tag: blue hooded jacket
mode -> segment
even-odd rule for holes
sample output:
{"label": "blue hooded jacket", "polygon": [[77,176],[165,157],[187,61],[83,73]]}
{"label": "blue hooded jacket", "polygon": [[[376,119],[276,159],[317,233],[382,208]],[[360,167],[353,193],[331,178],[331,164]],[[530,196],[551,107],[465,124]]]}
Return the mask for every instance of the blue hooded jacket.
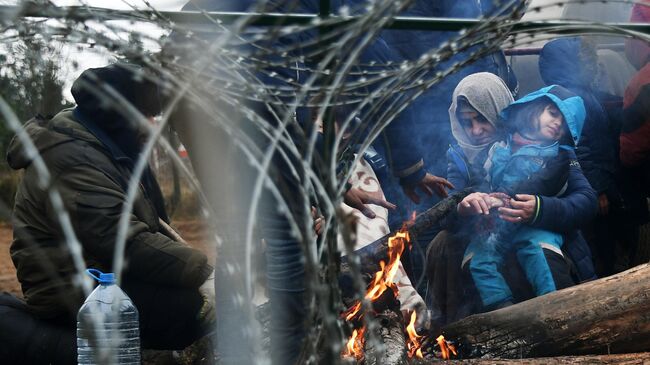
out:
{"label": "blue hooded jacket", "polygon": [[614,180],[617,162],[617,132],[613,122],[599,100],[597,92],[593,89],[592,84],[598,69],[596,52],[593,46],[576,37],[558,39],[547,43],[542,49],[539,59],[539,70],[543,80],[547,85],[554,84],[561,85],[579,96],[583,99],[586,110],[585,126],[581,134],[580,143],[577,147],[577,155],[585,175],[594,189],[600,194],[614,187]]}
{"label": "blue hooded jacket", "polygon": [[[568,163],[568,172],[565,185],[558,196],[536,193],[537,207],[534,218],[530,226],[564,233],[567,244],[563,248],[575,263],[580,281],[592,280],[596,278],[589,247],[578,230],[583,225],[592,219],[598,209],[596,192],[592,188],[582,172],[574,151],[574,145],[579,146],[586,116],[586,112],[583,99],[560,86],[552,85],[529,94],[516,101],[503,111],[502,115],[506,121],[506,126],[510,121],[508,117],[514,107],[544,97],[550,99],[563,114],[572,138],[573,146],[566,145],[556,146],[564,156],[560,163]],[[548,183],[549,179],[541,179],[542,184]],[[541,187],[528,187],[536,190]]]}
{"label": "blue hooded jacket", "polygon": [[542,146],[535,144],[523,146],[516,151],[512,151],[513,141],[511,136],[507,141],[495,144],[491,149],[485,166],[491,186],[493,191],[502,191],[509,195],[518,194],[531,194],[549,196],[558,195],[565,186],[568,177],[569,159],[565,151],[571,151],[578,142],[585,118],[585,109],[581,98],[559,86],[553,85],[531,93],[514,102],[504,109],[501,113],[507,127],[514,131],[513,126],[523,121],[513,120],[518,117],[513,110],[524,108],[532,102],[543,98],[556,105],[562,114],[571,136],[568,140],[568,145],[561,145],[561,140],[547,146]]}

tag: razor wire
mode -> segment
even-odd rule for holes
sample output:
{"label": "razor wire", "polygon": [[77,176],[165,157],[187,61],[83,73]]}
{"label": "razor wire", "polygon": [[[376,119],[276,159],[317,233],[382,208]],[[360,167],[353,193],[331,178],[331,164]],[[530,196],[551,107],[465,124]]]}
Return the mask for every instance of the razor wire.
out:
{"label": "razor wire", "polygon": [[[251,209],[247,218],[245,268],[248,297],[252,297],[252,258],[256,253],[255,230],[258,198],[265,187],[272,190],[304,251],[310,289],[314,296],[310,317],[314,322],[312,338],[322,337],[322,330],[343,333],[336,308],[326,306],[327,300],[337,289],[323,280],[321,261],[336,259],[336,228],[345,218],[335,209],[342,202],[345,184],[352,172],[339,175],[336,170],[340,148],[351,142],[343,141],[343,134],[351,132],[360,148],[354,163],[358,163],[363,153],[397,116],[422,94],[465,66],[502,47],[515,48],[559,36],[603,34],[650,40],[646,33],[621,26],[582,21],[571,24],[544,21],[532,24],[518,19],[521,14],[516,11],[484,18],[472,27],[463,30],[416,60],[364,64],[359,62],[358,56],[410,2],[372,2],[357,9],[344,8],[330,17],[313,19],[308,22],[269,27],[254,25],[256,14],[268,12],[266,1],[259,1],[249,16],[242,16],[234,25],[228,24],[206,11],[200,11],[205,21],[198,25],[177,22],[145,0],[143,8],[133,6],[128,13],[82,5],[89,15],[85,17],[45,1],[18,3],[14,13],[3,12],[0,43],[6,45],[17,40],[38,36],[50,41],[77,47],[84,45],[118,56],[139,57],[158,70],[164,79],[175,88],[173,99],[190,98],[204,109],[214,111],[214,118],[205,122],[214,127],[225,130],[259,173],[254,189]],[[99,90],[116,109],[124,110],[129,117],[150,131],[143,155],[138,159],[127,193],[116,239],[114,269],[119,278],[123,268],[124,248],[128,239],[129,217],[137,194],[140,177],[157,140],[172,156],[174,151],[166,141],[160,140],[160,132],[169,119],[172,102],[157,126],[153,127],[125,100],[110,90]],[[299,126],[294,119],[296,109],[303,107],[318,108],[318,118],[325,119],[328,108],[348,104],[355,105],[355,110],[341,125],[327,152],[331,157],[324,171],[313,171],[317,132],[314,127],[297,141],[286,132],[287,127]],[[293,205],[275,184],[269,171],[276,151],[292,170],[291,174],[301,182],[298,193],[317,201],[326,219],[325,228],[326,236],[319,238],[307,229],[313,217],[306,213],[299,222],[292,214]],[[28,155],[33,156],[44,189],[49,189],[51,202],[58,216],[79,276],[84,268],[82,250],[45,166],[6,104],[0,99],[0,107],[6,123],[19,134]],[[152,23],[165,34],[173,32],[186,41],[180,44],[177,52],[201,50],[201,57],[190,64],[171,58],[163,61],[131,44],[126,36],[133,34],[163,50],[170,40],[153,37],[145,32],[135,31],[134,24]],[[215,100],[241,109],[257,130],[274,142],[260,149],[230,116],[214,108]],[[248,106],[249,102],[263,103],[275,112],[272,122],[257,114]],[[201,185],[194,176],[175,155],[173,159],[196,190]],[[442,70],[439,66],[460,53],[468,56]],[[43,18],[22,16],[21,9],[39,10],[44,14]],[[538,12],[566,3],[559,1],[527,10]],[[286,74],[308,74],[307,81],[277,73],[274,69],[283,69]],[[360,124],[353,126],[354,115],[364,111],[365,115]],[[324,93],[325,99],[316,105],[311,99]],[[272,47],[284,38],[299,40]],[[353,272],[355,281],[363,282],[360,272]],[[90,289],[88,282],[81,280],[86,295]],[[201,199],[211,211],[208,199],[200,192]],[[606,1],[610,3],[631,4],[635,1]],[[308,147],[303,155],[299,146],[302,142]],[[309,206],[304,205],[298,211],[310,212]],[[330,343],[335,353],[342,346]],[[262,75],[273,82],[261,81],[257,75]],[[346,252],[353,261],[354,252]],[[361,286],[358,296],[364,297]]]}

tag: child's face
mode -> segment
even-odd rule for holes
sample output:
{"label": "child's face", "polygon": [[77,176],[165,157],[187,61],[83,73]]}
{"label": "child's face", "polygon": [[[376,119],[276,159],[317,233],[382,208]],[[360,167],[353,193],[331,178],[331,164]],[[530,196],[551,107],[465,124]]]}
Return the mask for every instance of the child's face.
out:
{"label": "child's face", "polygon": [[459,122],[469,138],[471,143],[475,145],[479,145],[491,142],[496,132],[495,128],[486,118],[473,108],[470,106],[465,104],[461,104],[458,113]]}
{"label": "child's face", "polygon": [[535,132],[531,134],[532,139],[544,142],[554,142],[560,140],[564,135],[565,131],[563,115],[557,107],[553,104],[549,104],[544,109],[538,119],[538,124]]}

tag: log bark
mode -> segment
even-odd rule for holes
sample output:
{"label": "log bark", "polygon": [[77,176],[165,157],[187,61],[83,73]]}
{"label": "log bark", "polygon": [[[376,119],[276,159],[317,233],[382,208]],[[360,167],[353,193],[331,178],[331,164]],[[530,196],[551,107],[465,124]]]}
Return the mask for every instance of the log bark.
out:
{"label": "log bark", "polygon": [[373,343],[370,334],[371,329],[366,332],[364,365],[407,365],[408,361],[406,345],[406,335],[404,331],[405,327],[403,317],[400,311],[400,303],[395,297],[391,290],[387,290],[373,305],[373,312],[366,315],[373,315],[376,326],[375,337],[379,343]]}
{"label": "log bark", "polygon": [[[488,359],[455,360],[445,361],[446,365],[516,365],[570,365],[578,364],[601,365],[645,365],[650,363],[650,353],[633,353],[631,354],[599,355],[577,356],[548,357],[544,358],[520,359]],[[411,365],[422,365],[436,363],[429,360],[411,361]]]}
{"label": "log bark", "polygon": [[644,264],[619,274],[552,293],[499,310],[471,316],[451,324],[442,330],[446,338],[457,341],[461,356],[465,358],[525,358],[549,356],[638,352],[650,350],[650,265]]}
{"label": "log bark", "polygon": [[404,332],[404,325],[401,312],[387,309],[377,313],[375,317],[378,323],[379,327],[376,334],[379,340],[379,349],[373,343],[366,335],[365,365],[408,365],[406,345],[406,336]]}

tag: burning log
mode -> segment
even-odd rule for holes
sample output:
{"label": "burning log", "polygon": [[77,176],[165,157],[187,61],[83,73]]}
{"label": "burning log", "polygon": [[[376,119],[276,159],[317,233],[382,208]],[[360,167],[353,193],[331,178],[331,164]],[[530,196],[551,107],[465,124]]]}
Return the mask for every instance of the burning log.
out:
{"label": "burning log", "polygon": [[404,365],[409,364],[406,348],[406,337],[404,334],[404,325],[401,312],[392,310],[385,310],[380,312],[375,315],[379,325],[377,332],[381,349],[374,348],[372,341],[366,341],[366,348],[365,365],[371,365],[387,364],[396,365]]}
{"label": "burning log", "polygon": [[[342,356],[367,364],[387,364],[396,365],[407,364],[406,340],[404,334],[404,323],[397,298],[399,290],[393,280],[399,268],[401,255],[410,241],[406,223],[402,229],[391,236],[388,240],[388,262],[380,261],[380,267],[367,289],[364,300],[372,304],[372,311],[363,311],[363,304],[360,299],[340,316],[350,322],[356,327],[348,341]],[[377,329],[367,327],[364,318],[367,314],[374,317],[379,324]]]}
{"label": "burning log", "polygon": [[[408,364],[409,358],[422,358],[422,337],[416,333],[415,327],[416,313],[412,314],[410,322],[407,327],[408,339],[405,332],[404,321],[397,298],[399,289],[393,280],[401,264],[401,256],[411,240],[409,235],[418,233],[432,226],[454,209],[468,192],[464,191],[443,200],[427,211],[405,223],[400,231],[385,236],[357,252],[357,268],[363,277],[373,274],[363,300],[372,303],[372,310],[367,313],[362,310],[363,304],[360,299],[353,302],[351,268],[348,262],[344,261],[342,267],[341,284],[344,300],[349,308],[341,314],[342,318],[356,325],[342,353],[342,357],[358,362],[362,361],[366,364],[389,364],[393,365]],[[373,315],[380,324],[377,330],[366,327],[362,320],[364,315]],[[378,341],[366,340],[374,334]]]}
{"label": "burning log", "polygon": [[[387,251],[388,261],[380,260],[379,269],[375,274],[366,291],[363,300],[358,300],[342,313],[341,317],[352,324],[354,328],[342,353],[343,358],[367,364],[388,364],[393,365],[408,364],[410,358],[423,358],[423,336],[418,334],[415,327],[417,316],[415,311],[411,313],[409,324],[404,328],[404,320],[398,299],[399,289],[393,280],[401,265],[401,256],[405,249],[410,243],[409,227],[413,227],[416,221],[414,216],[413,220],[405,223],[401,229],[389,237],[387,241]],[[369,321],[379,326],[370,326],[363,320],[365,316],[373,316],[376,321]],[[372,309],[363,311],[364,302]]]}
{"label": "burning log", "polygon": [[452,324],[443,329],[444,335],[460,344],[458,349],[463,358],[521,358],[550,356],[639,352],[650,350],[650,264],[644,264],[616,275],[558,291],[492,312],[474,315]]}
{"label": "burning log", "polygon": [[373,315],[378,325],[374,333],[379,342],[374,342],[370,340],[370,334],[366,330],[365,353],[365,365],[377,365],[381,364],[402,365],[408,364],[406,344],[407,343],[404,331],[404,323],[400,309],[399,302],[395,297],[392,292],[386,291],[379,300],[373,303],[373,307],[375,311]]}

